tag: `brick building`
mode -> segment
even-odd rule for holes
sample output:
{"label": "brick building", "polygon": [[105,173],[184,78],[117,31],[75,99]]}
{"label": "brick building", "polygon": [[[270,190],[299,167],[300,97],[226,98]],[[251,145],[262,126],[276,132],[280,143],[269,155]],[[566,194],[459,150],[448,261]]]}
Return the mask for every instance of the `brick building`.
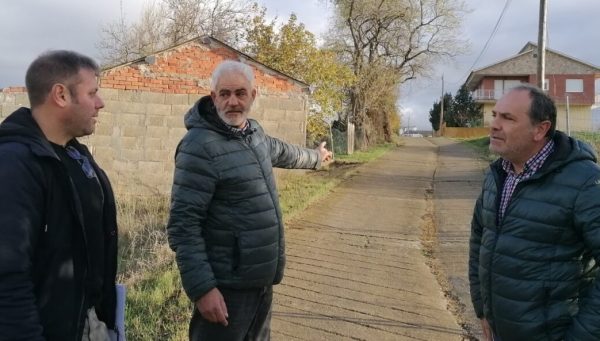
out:
{"label": "brick building", "polygon": [[[186,131],[183,124],[183,115],[200,97],[210,93],[210,76],[215,67],[223,60],[230,59],[241,61],[251,66],[255,72],[258,95],[250,117],[257,118],[269,134],[295,144],[305,145],[309,85],[270,68],[225,44],[211,37],[200,37],[131,62],[104,69],[100,78],[100,94],[105,102],[105,107],[100,113],[95,134],[81,140],[89,146],[96,159],[109,175],[117,191],[131,193],[169,193],[174,165],[174,152],[177,144]],[[0,120],[20,106],[29,106],[24,88],[7,88],[0,91]]]}
{"label": "brick building", "polygon": [[[557,51],[546,49],[546,69],[544,89],[557,105],[557,128],[561,130],[588,131],[593,130],[591,110],[598,106],[599,99],[596,95],[595,80],[600,78],[600,68]],[[493,64],[471,72],[466,82],[467,88],[472,91],[474,100],[483,105],[484,117],[484,125],[489,126],[491,119],[491,111],[498,99],[511,88],[523,82],[537,84],[537,45],[529,42],[515,55]],[[567,120],[567,100],[569,107],[569,120]]]}

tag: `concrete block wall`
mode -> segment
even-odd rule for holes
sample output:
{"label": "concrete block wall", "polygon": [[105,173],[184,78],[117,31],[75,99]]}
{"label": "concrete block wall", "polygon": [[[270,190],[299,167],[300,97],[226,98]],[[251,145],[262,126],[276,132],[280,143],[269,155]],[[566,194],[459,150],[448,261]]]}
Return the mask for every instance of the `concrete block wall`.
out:
{"label": "concrete block wall", "polygon": [[119,190],[135,193],[153,191],[169,193],[174,165],[174,151],[185,131],[183,117],[189,108],[201,97],[210,93],[210,77],[215,67],[224,60],[231,59],[244,61],[253,68],[258,95],[250,117],[256,118],[270,135],[295,144],[305,145],[308,94],[306,86],[258,63],[249,60],[238,52],[211,39],[198,39],[134,62],[104,70],[101,79],[101,93],[106,105],[100,117],[96,133],[90,140],[97,158],[113,177]]}
{"label": "concrete block wall", "polygon": [[10,87],[8,88],[0,89],[0,121],[1,121],[17,109],[24,106],[27,107],[29,106],[29,101],[27,96],[26,89],[22,87]]}
{"label": "concrete block wall", "polygon": [[174,149],[185,132],[183,124],[183,114],[197,98],[197,95],[171,94],[101,88],[100,93],[105,103],[105,108],[100,112],[95,133],[86,141],[99,164],[107,171],[115,188],[119,191],[131,193],[145,193],[149,192],[168,193],[172,178]]}
{"label": "concrete block wall", "polygon": [[[170,193],[174,164],[174,154],[177,144],[186,132],[183,121],[184,115],[203,94],[194,94],[184,95],[178,94],[129,91],[103,88],[100,93],[105,101],[105,107],[100,113],[95,134],[88,138],[87,142],[96,159],[109,174],[116,190],[131,193]],[[305,95],[282,94],[278,96],[272,94],[258,96],[250,117],[256,118],[270,135],[292,143],[304,145],[305,137],[305,113],[302,109],[305,105],[306,99]],[[281,109],[286,104],[289,108]]]}
{"label": "concrete block wall", "polygon": [[[192,42],[158,54],[146,60],[130,63],[103,71],[100,78],[100,94],[106,105],[100,113],[95,133],[91,136],[79,139],[88,145],[98,163],[108,174],[116,191],[136,194],[169,193],[171,188],[175,148],[186,131],[183,121],[184,115],[199,98],[210,93],[210,75],[218,63],[226,59],[243,59],[230,49],[206,45],[199,42]],[[305,144],[308,95],[305,86],[257,63],[247,62],[254,68],[258,93],[250,117],[257,119],[268,134],[288,142],[301,145]],[[0,121],[20,106],[29,106],[25,88],[9,88],[0,91]]]}
{"label": "concrete block wall", "polygon": [[[174,94],[169,103],[162,103],[159,99],[151,109],[155,113],[169,109],[161,106],[178,105],[188,106],[192,103],[186,95],[191,95],[195,99],[210,92],[210,77],[215,67],[224,60],[231,59],[244,61],[254,69],[255,83],[259,93],[252,115],[260,120],[268,133],[296,144],[305,144],[308,93],[306,85],[290,78],[261,64],[249,60],[245,56],[215,40],[203,38],[197,39],[138,61],[105,70],[101,78],[101,89],[132,90],[132,100],[137,100],[141,95],[150,100],[152,96],[159,97],[163,94]],[[139,104],[138,108],[125,106],[127,110],[140,111]],[[176,112],[187,109],[175,108]]]}

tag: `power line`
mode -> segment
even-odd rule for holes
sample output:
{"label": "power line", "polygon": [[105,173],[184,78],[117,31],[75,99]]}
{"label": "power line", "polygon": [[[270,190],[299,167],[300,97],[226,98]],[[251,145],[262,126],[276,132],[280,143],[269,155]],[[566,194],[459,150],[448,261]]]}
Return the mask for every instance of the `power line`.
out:
{"label": "power line", "polygon": [[494,27],[494,28],[481,51],[470,68],[468,70],[466,75],[461,78],[466,80],[466,76],[467,77],[469,72],[473,69],[485,52],[487,51],[489,44],[497,32],[501,22],[509,6],[510,6],[511,0],[507,0],[503,9]]}

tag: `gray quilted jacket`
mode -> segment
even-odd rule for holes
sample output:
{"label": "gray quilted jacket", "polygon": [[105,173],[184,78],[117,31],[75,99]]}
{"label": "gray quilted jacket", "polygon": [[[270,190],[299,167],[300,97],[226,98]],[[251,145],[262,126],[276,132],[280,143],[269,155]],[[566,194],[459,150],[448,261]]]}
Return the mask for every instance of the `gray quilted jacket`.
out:
{"label": "gray quilted jacket", "polygon": [[261,287],[279,283],[282,279],[285,262],[284,229],[272,167],[313,169],[320,167],[320,159],[317,151],[292,145],[266,135],[260,125],[255,120],[249,120],[250,128],[244,133],[234,132],[219,119],[210,96],[200,99],[185,116],[185,124],[188,131],[179,144],[176,155],[170,214],[167,230],[170,247],[175,251],[184,289],[191,300],[195,301],[216,286],[237,289]]}

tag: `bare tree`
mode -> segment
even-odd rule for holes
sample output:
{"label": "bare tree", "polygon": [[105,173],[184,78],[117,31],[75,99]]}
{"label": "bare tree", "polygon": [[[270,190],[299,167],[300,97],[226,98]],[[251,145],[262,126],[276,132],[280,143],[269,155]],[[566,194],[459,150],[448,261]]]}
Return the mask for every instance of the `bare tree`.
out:
{"label": "bare tree", "polygon": [[[396,74],[395,83],[382,82],[397,89],[400,84],[422,75],[426,75],[433,61],[442,58],[451,58],[464,51],[467,45],[460,37],[460,20],[466,11],[462,0],[330,0],[336,7],[336,23],[329,44],[342,53],[358,79],[365,76],[376,77],[370,69],[375,65],[377,70],[383,68]],[[369,107],[367,99],[378,96],[377,90],[370,86],[363,86],[359,81],[350,93],[350,104],[352,118],[356,126],[359,139],[359,148],[365,147],[369,139],[366,128],[368,118],[379,111],[376,107]],[[382,78],[388,76],[381,73]]]}
{"label": "bare tree", "polygon": [[158,3],[150,3],[145,6],[138,20],[128,25],[123,17],[102,27],[102,37],[97,46],[101,52],[103,63],[108,64],[123,63],[146,55],[161,49],[181,43],[198,36],[209,35],[233,45],[238,43],[248,23],[254,7],[242,0],[162,0]]}
{"label": "bare tree", "polygon": [[105,64],[111,64],[130,61],[153,52],[162,47],[162,40],[166,33],[165,12],[164,7],[151,4],[146,4],[143,8],[140,17],[138,21],[131,24],[126,23],[123,16],[116,21],[108,24],[101,29],[102,39],[97,45],[101,53],[101,57]]}

